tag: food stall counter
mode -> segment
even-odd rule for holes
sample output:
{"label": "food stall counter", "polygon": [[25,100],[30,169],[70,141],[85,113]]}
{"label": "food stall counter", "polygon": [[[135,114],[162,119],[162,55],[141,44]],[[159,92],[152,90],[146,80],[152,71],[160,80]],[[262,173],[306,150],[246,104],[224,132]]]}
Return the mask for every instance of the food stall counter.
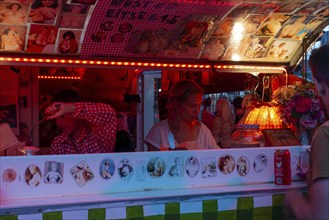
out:
{"label": "food stall counter", "polygon": [[[55,155],[0,157],[1,169],[0,183],[1,188],[0,213],[3,218],[10,218],[15,216],[19,219],[55,219],[76,219],[111,219],[128,219],[137,217],[150,218],[157,216],[161,219],[181,216],[234,216],[238,219],[242,219],[241,213],[247,213],[252,220],[257,216],[276,218],[275,215],[283,215],[282,206],[283,197],[288,189],[306,190],[306,185],[297,174],[301,161],[301,152],[307,152],[308,146],[294,146],[292,147],[280,147],[191,151],[146,152],[105,154],[75,155]],[[288,149],[291,156],[291,185],[274,185],[274,151]]]}

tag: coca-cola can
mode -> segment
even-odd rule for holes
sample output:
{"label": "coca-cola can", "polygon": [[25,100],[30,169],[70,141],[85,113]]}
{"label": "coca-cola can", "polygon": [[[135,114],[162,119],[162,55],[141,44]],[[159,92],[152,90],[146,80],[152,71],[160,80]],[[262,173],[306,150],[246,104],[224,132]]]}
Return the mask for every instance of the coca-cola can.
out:
{"label": "coca-cola can", "polygon": [[274,181],[276,185],[291,185],[291,158],[289,150],[285,150],[287,149],[283,150],[276,150],[274,153]]}

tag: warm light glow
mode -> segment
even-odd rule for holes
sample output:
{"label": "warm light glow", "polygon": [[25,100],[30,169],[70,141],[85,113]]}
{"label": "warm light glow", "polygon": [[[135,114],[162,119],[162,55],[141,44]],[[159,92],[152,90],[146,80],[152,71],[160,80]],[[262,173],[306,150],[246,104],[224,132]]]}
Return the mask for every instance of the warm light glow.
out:
{"label": "warm light glow", "polygon": [[231,58],[232,58],[233,61],[240,61],[241,59],[240,55],[238,54],[233,54]]}
{"label": "warm light glow", "polygon": [[231,39],[233,43],[237,43],[239,46],[239,44],[243,37],[244,31],[245,33],[244,28],[245,30],[243,23],[241,22],[235,22],[233,27],[232,30],[232,39]]}
{"label": "warm light glow", "polygon": [[279,112],[278,107],[261,106],[260,108],[255,108],[251,110],[247,117],[245,121],[245,124],[259,124],[260,126],[260,130],[265,129],[273,129],[282,128],[282,121],[278,112]]}
{"label": "warm light glow", "polygon": [[40,75],[39,74],[38,79],[63,79],[76,80],[80,80],[81,78],[82,77],[72,76],[44,76]]}

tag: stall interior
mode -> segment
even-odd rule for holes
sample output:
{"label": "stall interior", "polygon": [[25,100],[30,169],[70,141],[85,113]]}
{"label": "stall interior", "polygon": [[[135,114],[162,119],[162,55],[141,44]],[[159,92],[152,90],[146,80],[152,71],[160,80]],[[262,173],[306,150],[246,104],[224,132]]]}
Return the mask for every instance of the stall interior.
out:
{"label": "stall interior", "polygon": [[[327,33],[323,31],[329,24],[328,1],[251,1],[206,1],[187,1],[171,2],[159,0],[144,3],[125,1],[93,1],[59,0],[49,7],[43,7],[36,1],[8,1],[0,2],[1,100],[0,106],[2,111],[8,112],[7,120],[18,142],[47,149],[56,133],[56,126],[50,122],[39,124],[44,109],[57,89],[65,87],[76,89],[89,101],[105,102],[113,106],[120,117],[129,116],[129,122],[124,122],[132,147],[125,150],[145,151],[143,140],[150,126],[165,117],[165,104],[171,85],[181,79],[192,79],[203,87],[205,101],[199,119],[202,120],[202,113],[207,111],[212,117],[219,113],[220,104],[231,106],[225,111],[235,117],[229,135],[235,131],[235,124],[258,124],[261,131],[272,129],[285,130],[286,140],[280,145],[308,144],[314,130],[323,120],[321,113],[312,112],[317,106],[302,112],[292,108],[296,96],[301,96],[317,105],[313,84],[307,81],[307,51],[318,41],[326,44]],[[267,135],[272,132],[265,132],[265,145],[270,146],[278,144],[277,140],[268,140]],[[153,90],[153,95],[145,98],[145,88]],[[299,69],[302,73],[302,79],[291,74]],[[153,86],[145,86],[146,82]],[[153,117],[145,117],[146,113]],[[301,60],[303,66],[298,66]]]}
{"label": "stall interior", "polygon": [[[52,141],[59,131],[54,120],[38,122],[44,117],[44,110],[50,104],[52,96],[58,91],[65,88],[75,89],[81,94],[85,101],[108,103],[115,108],[118,121],[122,120],[116,131],[125,130],[117,133],[117,141],[120,146],[115,152],[136,151],[145,151],[144,142],[145,136],[152,125],[166,118],[166,106],[169,93],[175,82],[184,79],[192,79],[204,88],[203,102],[198,119],[208,126],[215,136],[222,136],[221,131],[214,131],[212,125],[218,115],[227,114],[231,116],[230,122],[221,122],[221,126],[231,127],[227,139],[231,139],[231,135],[237,130],[235,125],[242,124],[257,124],[265,137],[261,146],[293,146],[301,144],[308,145],[310,136],[305,140],[300,139],[299,131],[294,123],[288,120],[284,114],[286,105],[294,94],[302,91],[306,88],[313,93],[307,98],[315,98],[315,93],[311,84],[305,85],[303,79],[290,74],[256,73],[236,72],[167,70],[159,71],[146,71],[131,69],[91,68],[47,66],[43,67],[1,66],[2,70],[15,78],[16,84],[9,89],[2,88],[8,92],[2,91],[5,96],[12,97],[11,103],[3,103],[0,108],[10,112],[9,123],[17,137],[18,141],[23,142],[25,146],[33,145],[41,149],[37,154],[47,154]],[[153,97],[145,96],[144,88],[153,88]],[[222,144],[221,148],[229,148],[234,146],[230,143]],[[157,74],[160,75],[149,81],[144,79]],[[316,125],[321,124],[321,118],[316,118]],[[289,91],[291,97],[286,96]],[[230,108],[223,108],[226,104]],[[279,135],[280,139],[273,137]],[[18,152],[9,154],[16,155]],[[151,106],[148,110],[146,106]]]}

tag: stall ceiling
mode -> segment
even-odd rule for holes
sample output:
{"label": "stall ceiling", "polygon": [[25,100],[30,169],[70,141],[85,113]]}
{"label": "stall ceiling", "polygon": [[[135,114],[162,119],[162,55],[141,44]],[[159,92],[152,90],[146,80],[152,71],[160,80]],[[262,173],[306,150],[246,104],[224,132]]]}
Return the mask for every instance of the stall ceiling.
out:
{"label": "stall ceiling", "polygon": [[[31,1],[0,1],[0,16],[1,54],[37,56],[43,55],[57,57],[70,56],[81,59],[161,61],[211,63],[237,62],[242,63],[284,63],[290,66],[295,65],[308,47],[318,39],[324,29],[329,23],[329,1],[302,0],[298,1],[286,0],[259,0],[243,1],[211,0],[205,1],[197,0],[191,1],[145,0],[79,0],[61,1],[48,7],[38,5],[39,0]],[[7,34],[10,30],[15,32],[11,37]],[[14,5],[18,5],[19,11],[14,11]]]}

